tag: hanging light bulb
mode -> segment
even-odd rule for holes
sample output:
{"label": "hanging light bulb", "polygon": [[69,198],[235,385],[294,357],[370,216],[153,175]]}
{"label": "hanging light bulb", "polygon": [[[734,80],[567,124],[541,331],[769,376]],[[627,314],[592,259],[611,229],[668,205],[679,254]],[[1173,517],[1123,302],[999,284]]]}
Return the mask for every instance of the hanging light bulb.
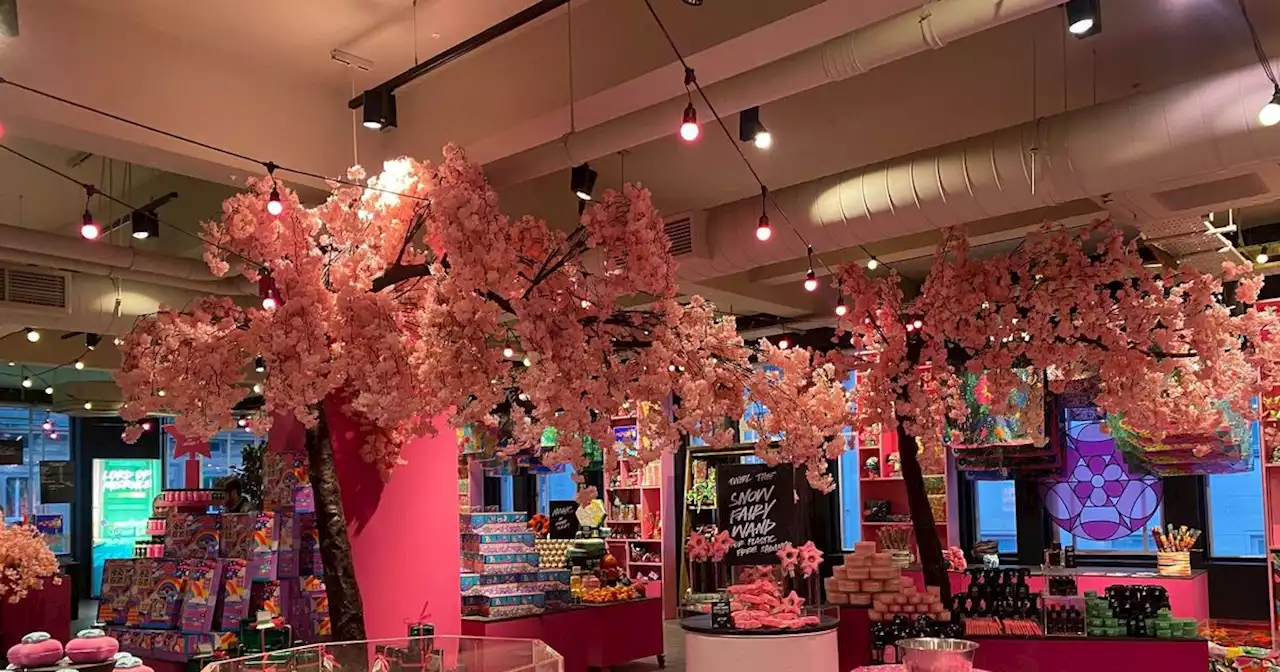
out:
{"label": "hanging light bulb", "polygon": [[508,346],[503,349],[502,353],[503,357],[509,359],[513,357],[515,353],[514,349]]}
{"label": "hanging light bulb", "polygon": [[680,137],[687,142],[691,142],[697,139],[700,134],[700,126],[698,123],[696,109],[691,101],[685,109],[681,126],[680,127]]}
{"label": "hanging light bulb", "polygon": [[84,370],[85,366],[84,362],[80,359],[76,359],[73,365],[76,370]]}
{"label": "hanging light bulb", "polygon": [[57,440],[59,436],[58,432],[54,431],[53,431],[48,434],[48,438],[52,440]]}
{"label": "hanging light bulb", "polygon": [[53,424],[50,419],[46,418],[42,424],[42,430],[49,433],[53,428]]}
{"label": "hanging light bulb", "polygon": [[41,335],[39,331],[35,329],[31,328],[27,328],[25,331],[26,338],[29,342],[33,343],[37,342],[41,339]]}
{"label": "hanging light bulb", "polygon": [[33,380],[29,377],[24,377],[20,384],[24,388],[29,389],[33,387]]}
{"label": "hanging light bulb", "polygon": [[1280,86],[1277,86],[1271,100],[1265,105],[1261,109],[1258,116],[1259,122],[1264,126],[1270,127],[1280,123]]}
{"label": "hanging light bulb", "polygon": [[921,329],[923,324],[921,320],[917,319],[912,324],[912,326],[916,329]]}
{"label": "hanging light bulb", "polygon": [[764,242],[770,240],[772,236],[772,228],[768,217],[766,214],[762,214],[758,221],[756,232],[756,236],[759,241]]}
{"label": "hanging light bulb", "polygon": [[281,302],[276,284],[269,270],[262,269],[259,279],[259,292],[263,309],[268,310],[272,310],[279,306]]}
{"label": "hanging light bulb", "polygon": [[835,310],[836,315],[842,317],[847,314],[848,310],[843,298],[840,298],[836,307]]}
{"label": "hanging light bulb", "polygon": [[93,409],[93,405],[91,401],[86,401],[83,405],[84,410],[91,410]]}
{"label": "hanging light bulb", "polygon": [[791,344],[789,338],[785,336],[780,337],[777,345],[779,349],[785,350],[789,348]]}
{"label": "hanging light bulb", "polygon": [[95,240],[100,236],[101,230],[99,226],[94,220],[88,209],[86,209],[82,216],[82,224],[80,228],[80,235],[87,240]]}
{"label": "hanging light bulb", "polygon": [[255,383],[252,387],[252,391],[256,394],[263,394],[263,386],[259,383]]}
{"label": "hanging light bulb", "polygon": [[152,423],[149,421],[143,421],[141,424],[141,428],[145,431],[150,431],[152,427]]}
{"label": "hanging light bulb", "polygon": [[54,394],[54,388],[51,386],[46,386],[44,390],[44,394],[50,395]]}
{"label": "hanging light bulb", "polygon": [[160,397],[165,397],[167,392],[163,389],[161,389],[157,391],[157,396]]}
{"label": "hanging light bulb", "polygon": [[866,265],[868,269],[873,271],[877,269],[879,265],[879,260],[873,256],[868,259]]}
{"label": "hanging light bulb", "polygon": [[525,356],[522,360],[522,364],[526,367],[530,367],[532,363],[532,361],[529,356]]}
{"label": "hanging light bulb", "polygon": [[265,358],[260,356],[255,358],[255,371],[258,373],[264,373],[266,370],[266,365]]}
{"label": "hanging light bulb", "polygon": [[239,427],[246,427],[248,424],[248,420],[244,418],[240,418],[237,422]]}
{"label": "hanging light bulb", "polygon": [[273,216],[278,216],[283,213],[284,206],[280,199],[280,196],[277,187],[273,184],[269,195],[269,199],[266,208],[268,213]]}
{"label": "hanging light bulb", "polygon": [[1266,247],[1264,246],[1257,254],[1255,257],[1255,262],[1258,264],[1264,264],[1268,263],[1269,259],[1269,255]]}
{"label": "hanging light bulb", "polygon": [[808,292],[815,292],[819,284],[815,273],[811,267],[807,272],[804,284],[804,289]]}

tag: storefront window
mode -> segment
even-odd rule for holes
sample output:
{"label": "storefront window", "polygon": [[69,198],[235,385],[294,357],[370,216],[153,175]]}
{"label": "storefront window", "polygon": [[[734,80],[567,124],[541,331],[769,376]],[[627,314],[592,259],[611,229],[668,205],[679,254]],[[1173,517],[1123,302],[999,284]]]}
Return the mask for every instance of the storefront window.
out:
{"label": "storefront window", "polygon": [[[53,545],[55,552],[70,553],[68,540],[71,527],[71,504],[41,504],[39,488],[39,463],[44,460],[71,460],[70,439],[70,421],[67,415],[49,413],[28,407],[0,406],[0,439],[21,439],[23,444],[23,464],[0,466],[0,504],[3,508],[3,519],[6,525],[21,522],[24,516],[33,515],[43,520],[60,522],[63,530],[61,543]],[[52,424],[52,432],[46,433],[41,427],[47,418]]]}
{"label": "storefront window", "polygon": [[538,511],[546,515],[549,511],[549,502],[554,501],[573,500],[577,491],[577,485],[573,480],[574,471],[572,465],[564,464],[561,472],[537,474],[538,500]]}
{"label": "storefront window", "polygon": [[[214,488],[219,481],[233,474],[232,470],[242,465],[242,448],[265,441],[265,437],[257,435],[242,428],[220,432],[210,440],[210,458],[201,458],[201,488]],[[173,455],[176,443],[173,437],[166,432],[162,432],[165,459],[164,488],[174,489],[186,487],[185,478],[186,457],[175,459]],[[165,420],[163,424],[168,424],[172,420]]]}
{"label": "storefront window", "polygon": [[1208,475],[1207,480],[1209,550],[1214,557],[1262,557],[1266,554],[1264,530],[1264,513],[1262,505],[1262,473],[1258,425],[1254,423],[1249,442],[1252,454],[1250,471],[1228,474]]}
{"label": "storefront window", "polygon": [[859,486],[860,470],[858,455],[851,430],[842,431],[846,438],[848,450],[839,458],[839,490],[841,513],[841,530],[842,550],[852,551],[856,542],[861,541],[861,507]]}
{"label": "storefront window", "polygon": [[1016,553],[1018,548],[1015,485],[1010,479],[997,481],[974,481],[974,519],[978,540],[997,541],[999,553]]}

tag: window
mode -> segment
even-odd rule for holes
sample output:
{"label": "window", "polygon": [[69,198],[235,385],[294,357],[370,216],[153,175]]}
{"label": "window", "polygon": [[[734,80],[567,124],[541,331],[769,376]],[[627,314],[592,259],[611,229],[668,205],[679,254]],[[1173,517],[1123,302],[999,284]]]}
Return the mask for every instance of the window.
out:
{"label": "window", "polygon": [[1262,486],[1260,446],[1260,431],[1257,423],[1253,423],[1248,441],[1250,470],[1236,473],[1211,475],[1207,477],[1209,552],[1216,557],[1263,557],[1267,553],[1264,532],[1264,513],[1262,503]]}
{"label": "window", "polygon": [[842,550],[852,551],[856,542],[861,541],[861,507],[859,483],[860,473],[859,460],[852,431],[846,429],[842,434],[846,435],[847,449],[839,459],[839,477],[840,517]]}
{"label": "window", "polygon": [[[70,549],[68,538],[71,528],[71,504],[41,504],[40,499],[38,465],[43,460],[71,460],[70,439],[70,419],[64,414],[50,414],[32,408],[0,406],[0,439],[21,439],[23,444],[23,465],[0,465],[0,504],[3,508],[3,523],[10,524],[20,522],[27,516],[34,516],[38,525],[45,530],[55,552],[69,553]],[[45,432],[41,426],[47,420],[52,423],[51,432]],[[61,534],[56,534],[55,529],[60,526]]]}
{"label": "window", "polygon": [[1016,553],[1018,548],[1015,485],[1011,480],[974,481],[974,521],[978,540],[996,541],[999,553]]}
{"label": "window", "polygon": [[559,472],[537,474],[538,500],[538,511],[546,515],[549,511],[549,502],[554,501],[574,500],[577,492],[577,485],[573,480],[574,471],[572,465],[565,464]]}

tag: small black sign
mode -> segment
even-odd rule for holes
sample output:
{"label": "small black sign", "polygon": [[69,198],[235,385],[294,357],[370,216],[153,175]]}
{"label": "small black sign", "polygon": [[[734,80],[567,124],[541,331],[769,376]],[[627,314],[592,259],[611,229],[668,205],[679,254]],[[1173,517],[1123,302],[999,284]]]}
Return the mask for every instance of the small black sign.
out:
{"label": "small black sign", "polygon": [[729,565],[765,565],[779,563],[776,552],[785,542],[800,543],[797,528],[793,468],[786,465],[775,467],[759,464],[723,465],[718,472],[717,494],[718,514],[722,529],[727,529],[735,542],[727,557]]}
{"label": "small black sign", "polygon": [[14,439],[0,439],[0,465],[20,465],[24,464],[23,445],[22,437]]}
{"label": "small black sign", "polygon": [[74,503],[74,469],[71,460],[46,460],[39,463],[41,504],[65,503]]}
{"label": "small black sign", "polygon": [[731,606],[728,600],[720,600],[713,603],[711,607],[711,625],[712,629],[721,630],[728,630],[733,628],[733,624],[731,616]]}
{"label": "small black sign", "polygon": [[579,529],[579,523],[576,517],[576,512],[579,508],[576,500],[558,500],[549,502],[549,537],[553,539],[571,539],[575,538]]}

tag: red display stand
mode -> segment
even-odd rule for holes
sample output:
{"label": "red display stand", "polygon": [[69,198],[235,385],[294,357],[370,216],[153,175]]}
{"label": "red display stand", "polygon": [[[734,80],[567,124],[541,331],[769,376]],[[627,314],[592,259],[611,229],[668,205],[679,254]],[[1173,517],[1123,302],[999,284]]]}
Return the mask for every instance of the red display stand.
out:
{"label": "red display stand", "polygon": [[9,603],[7,596],[0,600],[0,647],[5,650],[18,643],[25,634],[36,631],[43,631],[62,642],[70,641],[71,590],[71,581],[69,577],[62,577],[60,584],[55,584],[46,578],[43,589],[29,591],[26,597],[16,603]]}
{"label": "red display stand", "polygon": [[607,668],[649,657],[657,657],[659,666],[665,665],[665,652],[663,642],[663,601],[659,597],[633,601],[577,608],[524,617],[501,619],[470,617],[462,619],[461,634],[465,636],[528,639],[540,639],[563,657],[565,672],[585,672],[589,668]]}

